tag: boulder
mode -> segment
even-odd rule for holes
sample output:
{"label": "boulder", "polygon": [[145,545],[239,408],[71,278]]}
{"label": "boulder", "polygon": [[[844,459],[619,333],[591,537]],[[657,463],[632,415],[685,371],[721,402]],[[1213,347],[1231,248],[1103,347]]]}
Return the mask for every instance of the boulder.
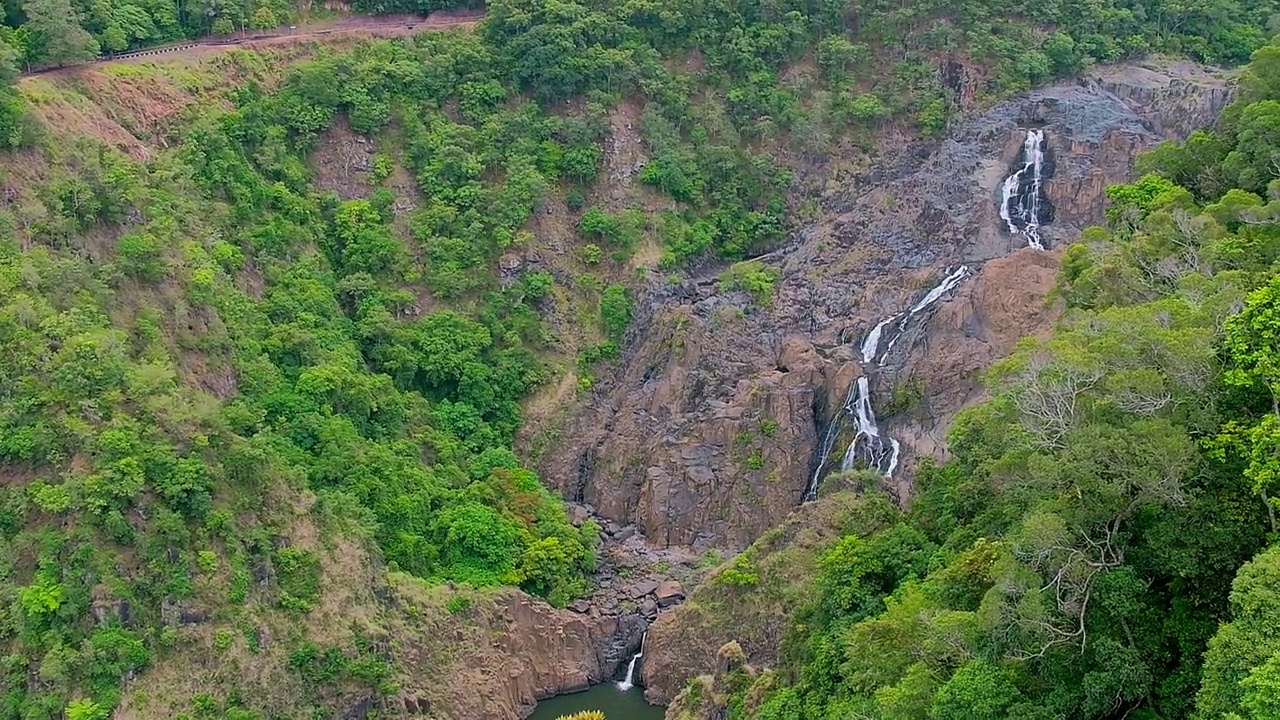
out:
{"label": "boulder", "polygon": [[637,599],[641,598],[652,593],[659,588],[659,582],[652,579],[645,579],[636,582],[630,586],[627,591],[627,595],[632,598]]}
{"label": "boulder", "polygon": [[661,608],[665,608],[682,602],[685,598],[684,590],[681,584],[677,581],[673,579],[667,579],[660,583],[655,591],[655,595],[657,606]]}

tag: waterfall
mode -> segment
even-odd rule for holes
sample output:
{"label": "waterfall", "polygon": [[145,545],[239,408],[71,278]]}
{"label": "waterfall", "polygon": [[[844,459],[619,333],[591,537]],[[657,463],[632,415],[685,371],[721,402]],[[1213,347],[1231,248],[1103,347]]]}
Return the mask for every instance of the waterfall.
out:
{"label": "waterfall", "polygon": [[647,629],[642,636],[642,641],[639,650],[631,659],[628,665],[625,677],[623,680],[617,683],[618,690],[624,692],[631,690],[634,686],[633,682],[634,676],[634,671],[638,660],[642,657],[645,640],[647,639]]}
{"label": "waterfall", "polygon": [[857,396],[854,407],[857,429],[855,436],[845,453],[840,466],[843,473],[853,469],[859,457],[864,457],[868,466],[880,471],[889,477],[896,468],[900,447],[896,440],[883,437],[880,433],[871,400],[869,377],[864,375],[856,381]]}
{"label": "waterfall", "polygon": [[900,315],[895,315],[878,323],[868,335],[861,347],[861,352],[864,365],[872,363],[875,359],[876,354],[881,337],[885,326],[897,319]]}
{"label": "waterfall", "polygon": [[1000,214],[1011,234],[1025,236],[1030,247],[1045,250],[1040,234],[1040,228],[1048,213],[1048,206],[1044,199],[1043,180],[1052,173],[1046,167],[1044,130],[1038,129],[1028,129],[1021,153],[1022,167],[1006,178],[1003,187]]}
{"label": "waterfall", "polygon": [[963,265],[945,276],[942,281],[911,306],[898,326],[881,360],[890,354],[911,319],[938,301],[972,273],[969,267]]}
{"label": "waterfall", "polygon": [[[842,408],[834,414],[828,425],[820,451],[819,461],[806,490],[804,502],[817,500],[817,487],[830,455],[839,426],[846,417],[852,417],[855,424],[855,435],[842,457],[840,468],[843,473],[852,470],[860,459],[886,476],[892,476],[898,465],[900,454],[900,444],[896,439],[881,434],[873,408],[870,385],[870,371],[888,356],[913,319],[943,298],[972,273],[968,266],[961,266],[946,274],[941,281],[907,309],[877,323],[867,335],[860,346],[864,374],[850,387]],[[887,348],[876,358],[887,327],[895,323]]]}

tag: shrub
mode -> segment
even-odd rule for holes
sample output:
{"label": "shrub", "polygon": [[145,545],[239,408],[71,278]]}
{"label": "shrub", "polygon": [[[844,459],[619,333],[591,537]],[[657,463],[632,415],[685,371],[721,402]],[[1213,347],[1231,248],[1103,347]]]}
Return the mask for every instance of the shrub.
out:
{"label": "shrub", "polygon": [[374,184],[378,184],[382,182],[390,176],[394,169],[394,162],[390,156],[384,153],[379,153],[374,156],[373,163],[370,173],[370,181]]}
{"label": "shrub", "polygon": [[117,263],[126,274],[142,280],[155,281],[164,275],[163,251],[164,245],[161,240],[152,234],[143,232],[125,234],[119,240],[116,247]]}
{"label": "shrub", "polygon": [[758,584],[759,578],[755,566],[743,555],[738,555],[731,564],[719,573],[718,578],[721,583],[735,587],[753,587]]}
{"label": "shrub", "polygon": [[582,262],[589,265],[597,265],[602,261],[603,255],[602,251],[599,245],[593,244],[589,244],[580,249],[579,257]]}
{"label": "shrub", "polygon": [[633,303],[625,287],[618,284],[613,284],[604,289],[600,301],[600,313],[602,326],[607,335],[616,340],[621,340],[631,322],[633,311]]}
{"label": "shrub", "polygon": [[462,594],[455,594],[446,601],[445,607],[448,612],[452,614],[464,614],[472,607],[472,601],[470,597]]}
{"label": "shrub", "polygon": [[297,612],[308,612],[320,599],[320,566],[319,561],[314,554],[308,551],[288,546],[276,552],[274,559],[279,589],[278,600],[282,608]]}
{"label": "shrub", "polygon": [[213,644],[216,650],[221,651],[226,651],[232,646],[234,639],[234,634],[230,629],[224,628],[220,628],[215,632]]}
{"label": "shrub", "polygon": [[780,276],[780,272],[774,268],[767,268],[754,261],[748,261],[735,264],[724,273],[720,279],[719,286],[722,291],[743,291],[752,295],[759,304],[768,306],[771,302],[775,285]]}
{"label": "shrub", "polygon": [[66,720],[106,720],[110,717],[110,713],[109,709],[95,702],[88,700],[82,699],[73,701],[65,708],[65,714]]}

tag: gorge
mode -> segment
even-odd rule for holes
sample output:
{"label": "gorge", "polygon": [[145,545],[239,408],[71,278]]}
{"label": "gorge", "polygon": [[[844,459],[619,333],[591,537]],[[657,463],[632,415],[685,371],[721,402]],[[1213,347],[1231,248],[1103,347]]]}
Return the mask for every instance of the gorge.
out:
{"label": "gorge", "polygon": [[[1222,0],[1210,14],[1157,0],[1141,14],[1113,0],[1071,8],[798,3],[709,5],[496,0],[420,26],[409,16],[326,24],[309,6],[222,7],[175,19],[113,0],[87,13],[33,0],[0,15],[0,549],[0,720],[300,720],[313,717],[548,718],[602,708],[611,720],[799,720],[856,717],[946,720],[1120,720],[1127,717],[1263,720],[1259,697],[1280,650],[1265,597],[1274,580],[1274,371],[1280,192],[1272,153],[1280,46],[1261,35],[1277,2]],[[232,13],[290,29],[76,64],[102,50],[225,33]],[[417,7],[354,4],[324,12],[415,12]]]}

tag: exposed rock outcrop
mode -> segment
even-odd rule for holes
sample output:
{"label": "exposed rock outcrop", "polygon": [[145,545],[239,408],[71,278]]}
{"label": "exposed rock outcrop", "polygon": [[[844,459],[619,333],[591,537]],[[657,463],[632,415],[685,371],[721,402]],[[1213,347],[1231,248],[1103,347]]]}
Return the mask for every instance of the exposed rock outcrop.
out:
{"label": "exposed rock outcrop", "polygon": [[[1026,248],[985,263],[971,280],[960,286],[951,300],[941,305],[926,323],[916,326],[905,341],[917,348],[893,376],[900,388],[910,388],[909,407],[904,407],[898,415],[895,436],[919,456],[945,457],[945,434],[956,411],[984,397],[980,376],[991,364],[1010,355],[1021,338],[1045,332],[1059,316],[1062,305],[1047,298],[1057,279],[1062,246],[1046,253]],[[908,498],[911,489],[901,475],[894,488],[899,498]]]}
{"label": "exposed rock outcrop", "polygon": [[1232,88],[1223,78],[1189,61],[1152,61],[1097,68],[1087,80],[1098,83],[1103,90],[1116,96],[1132,109],[1151,121],[1157,134],[1183,139],[1195,130],[1215,123],[1221,111],[1230,101]]}
{"label": "exposed rock outcrop", "polygon": [[863,373],[852,345],[876,323],[909,305],[950,266],[991,264],[961,286],[958,298],[896,344],[892,372],[877,373],[873,402],[882,407],[902,378],[918,378],[929,420],[914,420],[897,404],[880,418],[882,429],[904,434],[903,477],[909,480],[913,459],[942,452],[937,440],[951,413],[977,396],[977,376],[990,361],[1008,352],[1017,336],[1045,327],[1055,316],[1042,302],[1052,284],[1057,255],[1023,251],[1004,264],[991,262],[1025,246],[1026,239],[1010,235],[999,214],[999,187],[1011,169],[1028,127],[1043,127],[1055,170],[1045,189],[1055,217],[1041,232],[1051,248],[1076,238],[1082,228],[1101,221],[1107,185],[1129,179],[1134,155],[1166,135],[1175,136],[1215,112],[1228,97],[1225,84],[1204,74],[1111,69],[1089,80],[1048,87],[971,117],[941,143],[919,141],[880,153],[874,166],[844,179],[806,175],[826,189],[798,188],[797,195],[821,195],[820,220],[761,261],[781,273],[772,302],[764,307],[745,294],[719,291],[712,277],[656,287],[639,308],[622,363],[567,422],[558,444],[540,460],[543,477],[570,498],[590,503],[604,516],[622,524],[633,523],[657,545],[740,549],[781,520],[800,502],[815,468],[822,429],[845,400],[849,384]]}

